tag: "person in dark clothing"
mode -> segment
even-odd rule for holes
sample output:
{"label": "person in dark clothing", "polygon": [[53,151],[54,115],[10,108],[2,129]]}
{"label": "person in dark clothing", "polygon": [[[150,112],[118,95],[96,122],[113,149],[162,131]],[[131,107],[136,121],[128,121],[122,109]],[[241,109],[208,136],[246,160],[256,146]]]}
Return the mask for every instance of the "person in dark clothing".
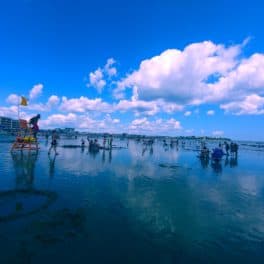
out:
{"label": "person in dark clothing", "polygon": [[55,155],[58,155],[57,148],[56,150],[57,146],[57,139],[58,137],[55,130],[52,132],[52,138],[51,145],[48,152],[48,154],[49,156],[52,149],[53,149],[55,153]]}
{"label": "person in dark clothing", "polygon": [[29,124],[31,128],[33,133],[33,136],[35,139],[39,130],[38,122],[40,118],[40,114],[37,115],[33,117],[29,120]]}
{"label": "person in dark clothing", "polygon": [[229,151],[230,147],[228,143],[226,141],[225,143],[225,147],[226,155],[229,155]]}

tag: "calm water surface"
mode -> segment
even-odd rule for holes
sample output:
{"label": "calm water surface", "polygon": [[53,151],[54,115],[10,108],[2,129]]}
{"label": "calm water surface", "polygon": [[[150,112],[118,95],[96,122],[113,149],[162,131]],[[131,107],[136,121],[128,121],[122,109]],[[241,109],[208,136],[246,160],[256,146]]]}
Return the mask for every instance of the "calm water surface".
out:
{"label": "calm water surface", "polygon": [[[42,140],[39,154],[18,153],[10,155],[10,142],[0,142],[0,263],[222,263],[264,263],[264,149],[261,144],[244,143],[240,148],[238,159],[225,159],[218,165],[202,163],[197,157],[195,142],[187,142],[185,148],[177,148],[164,147],[162,142],[157,142],[151,147],[146,148],[134,141],[114,141],[117,146],[124,147],[92,154],[86,149],[58,147],[59,156],[47,155],[49,144]],[[61,140],[59,144],[78,144],[79,140]]]}

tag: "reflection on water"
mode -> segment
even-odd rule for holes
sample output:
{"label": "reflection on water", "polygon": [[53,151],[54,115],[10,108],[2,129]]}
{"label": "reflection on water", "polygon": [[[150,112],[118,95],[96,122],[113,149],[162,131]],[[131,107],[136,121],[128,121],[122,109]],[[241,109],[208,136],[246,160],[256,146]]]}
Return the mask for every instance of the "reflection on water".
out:
{"label": "reflection on water", "polygon": [[55,167],[55,163],[57,155],[55,153],[53,157],[50,155],[48,155],[49,161],[49,176],[52,178],[54,175]]}
{"label": "reflection on water", "polygon": [[[209,159],[198,159],[196,142],[184,142],[170,143],[161,141],[153,142],[139,142],[131,140],[114,140],[115,146],[110,150],[89,151],[89,147],[64,148],[60,147],[58,156],[47,155],[48,146],[44,140],[38,154],[17,152],[12,156],[8,151],[9,143],[1,143],[0,153],[2,157],[0,161],[0,242],[1,246],[0,263],[13,262],[18,256],[26,263],[44,263],[57,261],[67,263],[83,263],[84,259],[93,263],[217,263],[229,262],[250,263],[262,263],[264,256],[264,203],[263,153],[241,148],[237,158],[226,156],[221,162],[213,162]],[[78,140],[60,140],[59,145],[75,145]]]}
{"label": "reflection on water", "polygon": [[11,153],[11,154],[13,161],[16,178],[16,189],[28,189],[28,190],[33,188],[34,178],[35,165],[38,157],[38,152],[33,153],[29,152],[22,152],[18,151],[20,152],[15,152]]}
{"label": "reflection on water", "polygon": [[35,165],[38,158],[38,153],[29,151],[25,152],[20,151],[11,153],[15,176],[15,188],[3,191],[0,192],[0,222],[9,222],[15,220],[22,217],[26,217],[37,213],[47,208],[55,201],[56,197],[55,193],[44,190],[39,190],[34,187],[35,171]]}

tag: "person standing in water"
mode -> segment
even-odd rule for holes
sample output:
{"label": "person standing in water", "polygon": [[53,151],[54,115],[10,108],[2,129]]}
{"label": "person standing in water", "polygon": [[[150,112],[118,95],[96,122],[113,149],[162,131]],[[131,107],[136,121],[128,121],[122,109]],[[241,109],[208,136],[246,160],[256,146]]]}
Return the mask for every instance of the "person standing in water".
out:
{"label": "person standing in water", "polygon": [[230,147],[228,143],[227,142],[223,143],[225,144],[225,149],[227,157],[229,155],[229,151]]}
{"label": "person standing in water", "polygon": [[56,149],[57,147],[57,139],[58,137],[56,133],[56,131],[55,129],[52,133],[52,138],[51,145],[48,152],[48,154],[49,156],[52,149],[53,149],[55,153],[55,155],[58,155],[58,153]]}

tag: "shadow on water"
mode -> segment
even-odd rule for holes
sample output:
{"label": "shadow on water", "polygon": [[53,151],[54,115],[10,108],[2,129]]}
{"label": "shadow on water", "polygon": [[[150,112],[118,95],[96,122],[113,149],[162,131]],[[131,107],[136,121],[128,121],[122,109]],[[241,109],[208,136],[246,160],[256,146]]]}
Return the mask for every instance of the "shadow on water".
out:
{"label": "shadow on water", "polygon": [[56,193],[45,190],[39,190],[34,188],[35,168],[36,163],[38,158],[38,154],[29,152],[26,153],[20,152],[16,153],[12,153],[12,157],[15,174],[15,187],[13,190],[9,190],[0,192],[0,222],[6,222],[34,214],[40,211],[49,207],[55,201],[57,197]]}
{"label": "shadow on water", "polygon": [[54,155],[52,158],[49,154],[48,156],[49,160],[49,174],[50,178],[53,178],[54,177],[55,167],[55,163],[57,155]]}

